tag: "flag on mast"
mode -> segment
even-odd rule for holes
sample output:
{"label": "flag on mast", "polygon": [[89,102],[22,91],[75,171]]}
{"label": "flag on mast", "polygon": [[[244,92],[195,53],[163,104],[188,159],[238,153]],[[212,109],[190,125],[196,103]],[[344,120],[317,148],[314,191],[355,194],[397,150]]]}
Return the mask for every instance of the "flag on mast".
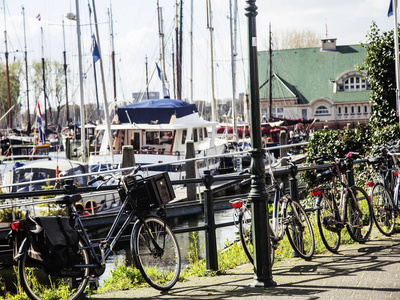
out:
{"label": "flag on mast", "polygon": [[40,108],[39,102],[38,101],[37,118],[37,124],[39,136],[39,140],[40,144],[44,144],[45,142],[45,133],[43,124],[41,111]]}
{"label": "flag on mast", "polygon": [[93,33],[92,38],[92,45],[91,49],[93,57],[95,63],[101,58],[98,46],[96,42],[95,36]]}

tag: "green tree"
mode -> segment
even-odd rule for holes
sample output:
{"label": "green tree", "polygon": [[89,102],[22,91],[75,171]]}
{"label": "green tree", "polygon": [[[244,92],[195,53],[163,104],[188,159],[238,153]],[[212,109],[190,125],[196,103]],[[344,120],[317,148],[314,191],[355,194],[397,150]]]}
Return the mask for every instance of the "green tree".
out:
{"label": "green tree", "polygon": [[370,27],[370,31],[367,35],[367,41],[365,44],[361,44],[367,51],[367,55],[362,65],[358,67],[360,71],[363,70],[367,72],[369,81],[371,88],[372,114],[370,118],[369,123],[375,127],[378,126],[383,126],[396,123],[396,92],[395,69],[395,61],[393,31],[381,32],[374,21]]}
{"label": "green tree", "polygon": [[[18,98],[20,89],[20,77],[22,70],[20,62],[16,61],[9,64],[9,72],[10,90],[11,106],[15,105],[17,108],[12,110],[11,113],[13,117],[15,121],[19,111],[19,106],[16,106]],[[0,116],[3,116],[8,110],[7,84],[6,67],[5,63],[0,63]],[[8,119],[6,116],[1,123],[1,127],[3,128],[7,127],[8,123]]]}

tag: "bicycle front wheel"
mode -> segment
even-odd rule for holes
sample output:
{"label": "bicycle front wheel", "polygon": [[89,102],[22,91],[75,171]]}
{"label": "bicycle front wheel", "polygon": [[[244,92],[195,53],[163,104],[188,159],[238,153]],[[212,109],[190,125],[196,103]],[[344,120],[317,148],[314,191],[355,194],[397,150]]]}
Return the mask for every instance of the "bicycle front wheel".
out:
{"label": "bicycle front wheel", "polygon": [[131,246],[133,258],[136,266],[140,271],[145,280],[154,288],[160,290],[167,290],[173,287],[179,278],[181,267],[181,260],[179,247],[176,238],[168,225],[160,219],[155,217],[149,217],[144,220],[144,223],[140,221],[136,222],[131,235]]}
{"label": "bicycle front wheel", "polygon": [[383,235],[390,236],[394,232],[395,222],[395,212],[393,202],[391,195],[387,189],[386,189],[382,183],[376,183],[372,191],[371,201],[373,212],[373,216],[376,226]]}
{"label": "bicycle front wheel", "polygon": [[239,234],[243,249],[251,264],[252,262],[252,265],[254,261],[253,258],[253,253],[252,232],[251,216],[251,212],[250,208],[245,207],[239,216]]}
{"label": "bicycle front wheel", "polygon": [[336,253],[340,246],[341,230],[344,227],[340,225],[341,220],[337,204],[331,192],[327,192],[322,195],[317,212],[318,227],[320,234],[322,240],[326,248],[332,253]]}
{"label": "bicycle front wheel", "polygon": [[345,214],[346,226],[350,236],[354,240],[361,243],[365,242],[368,238],[372,230],[372,225],[373,214],[371,204],[369,200],[368,194],[361,187],[353,186],[347,193],[346,197],[345,206]]}
{"label": "bicycle front wheel", "polygon": [[[22,287],[30,299],[38,300],[47,299],[62,299],[73,300],[78,298],[84,290],[89,280],[89,268],[78,268],[80,267],[60,270],[59,274],[54,274],[50,275],[46,273],[43,264],[37,263],[33,263],[30,259],[27,253],[27,249],[25,249],[25,253],[18,259],[18,274],[20,281]],[[77,264],[88,265],[90,260],[87,250],[83,246],[83,242],[79,241],[79,254],[80,260]]]}
{"label": "bicycle front wheel", "polygon": [[[248,206],[241,213],[239,217],[239,234],[243,249],[250,262],[250,263],[254,264],[254,260],[253,256],[254,250],[253,245],[253,241],[251,217],[251,210]],[[274,263],[275,251],[273,244],[273,234],[271,226],[269,227],[270,237],[270,245],[271,243],[270,252],[270,261],[271,267]]]}
{"label": "bicycle front wheel", "polygon": [[311,224],[307,215],[301,205],[294,201],[289,202],[285,212],[284,213],[284,219],[288,219],[288,225],[286,229],[286,233],[289,241],[292,247],[297,254],[301,257],[305,259],[311,258],[314,252],[315,247],[315,243],[313,231]]}

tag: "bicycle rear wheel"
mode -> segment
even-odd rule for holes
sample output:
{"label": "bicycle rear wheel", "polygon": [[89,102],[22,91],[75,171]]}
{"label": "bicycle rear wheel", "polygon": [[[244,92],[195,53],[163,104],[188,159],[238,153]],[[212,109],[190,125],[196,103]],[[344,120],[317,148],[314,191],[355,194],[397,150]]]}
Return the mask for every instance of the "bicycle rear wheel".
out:
{"label": "bicycle rear wheel", "polygon": [[181,260],[179,247],[176,238],[168,225],[161,219],[154,217],[147,217],[144,222],[136,222],[131,235],[131,246],[133,258],[136,266],[140,271],[142,275],[149,284],[156,289],[161,290],[167,290],[173,287],[179,278],[181,267]]}
{"label": "bicycle rear wheel", "polygon": [[[62,299],[73,300],[78,298],[84,290],[89,280],[89,268],[80,268],[62,269],[59,274],[48,275],[45,271],[43,265],[38,263],[33,264],[27,254],[27,249],[25,249],[24,254],[18,259],[18,274],[22,287],[30,299],[40,300],[43,299]],[[83,243],[81,240],[79,243],[80,261],[76,263],[89,265],[90,259],[87,250],[83,247]]]}
{"label": "bicycle rear wheel", "polygon": [[371,204],[369,200],[368,194],[361,188],[353,185],[346,195],[345,208],[345,216],[346,226],[350,236],[354,240],[361,243],[365,242],[368,238],[372,230],[372,218],[373,213]]}
{"label": "bicycle rear wheel", "polygon": [[301,257],[305,259],[311,258],[314,252],[315,246],[314,236],[312,227],[308,217],[301,205],[294,201],[289,202],[285,212],[284,213],[284,219],[287,219],[288,225],[286,229],[286,233],[289,241],[292,247],[297,254]]}
{"label": "bicycle rear wheel", "polygon": [[344,227],[340,225],[341,220],[337,204],[331,192],[325,192],[322,196],[320,200],[319,206],[317,210],[317,216],[318,226],[321,238],[326,248],[332,253],[336,253],[340,246],[341,230]]}
{"label": "bicycle rear wheel", "polygon": [[394,232],[395,222],[395,212],[393,202],[391,195],[387,189],[386,189],[382,183],[376,183],[372,191],[371,201],[373,212],[373,216],[376,226],[383,235],[390,236]]}

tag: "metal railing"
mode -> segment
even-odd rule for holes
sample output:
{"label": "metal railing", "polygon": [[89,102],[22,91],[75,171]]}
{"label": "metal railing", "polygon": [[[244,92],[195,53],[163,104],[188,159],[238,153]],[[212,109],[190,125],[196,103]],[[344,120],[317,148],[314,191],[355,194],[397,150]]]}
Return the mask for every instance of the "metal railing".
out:
{"label": "metal railing", "polygon": [[[185,179],[172,181],[172,185],[185,185],[191,183],[204,185],[204,202],[200,203],[203,207],[205,224],[201,226],[177,229],[172,230],[177,234],[198,231],[205,231],[206,261],[207,271],[218,271],[217,241],[216,234],[216,229],[234,225],[234,221],[216,224],[214,216],[214,204],[217,198],[213,199],[213,192],[212,187],[217,182],[237,181],[238,183],[242,181],[250,178],[250,174],[224,175],[219,175],[213,176],[208,169],[201,178]],[[0,194],[0,199],[23,198],[34,197],[48,195],[54,195],[80,193],[114,191],[117,189],[117,185],[103,186],[99,188],[93,187],[77,187],[74,185],[65,185],[62,189],[35,191],[27,193],[6,193]],[[293,200],[299,201],[299,192],[300,188],[298,184],[298,172],[302,172],[314,170],[325,169],[333,166],[333,164],[325,164],[321,165],[293,167],[289,166],[279,168],[274,170],[274,175],[285,177],[288,179],[290,193]],[[345,175],[350,176],[349,182],[354,182],[354,173],[351,171]],[[354,161],[354,164],[366,162],[366,159]],[[54,201],[51,199],[42,202],[49,202]],[[270,177],[267,171],[266,177]],[[3,204],[0,208],[6,207]]]}

